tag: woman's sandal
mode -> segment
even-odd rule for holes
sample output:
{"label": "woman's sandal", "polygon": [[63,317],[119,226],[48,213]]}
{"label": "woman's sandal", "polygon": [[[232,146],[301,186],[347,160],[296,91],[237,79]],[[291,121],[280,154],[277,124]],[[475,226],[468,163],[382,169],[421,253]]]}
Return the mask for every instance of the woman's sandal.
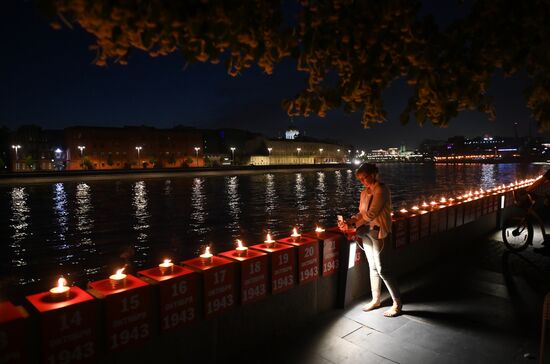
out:
{"label": "woman's sandal", "polygon": [[371,301],[371,302],[363,306],[362,310],[366,312],[370,311],[377,308],[381,306],[381,304],[382,303],[378,302]]}
{"label": "woman's sandal", "polygon": [[395,303],[392,307],[383,313],[385,317],[395,317],[400,315],[402,310],[402,304],[395,305]]}

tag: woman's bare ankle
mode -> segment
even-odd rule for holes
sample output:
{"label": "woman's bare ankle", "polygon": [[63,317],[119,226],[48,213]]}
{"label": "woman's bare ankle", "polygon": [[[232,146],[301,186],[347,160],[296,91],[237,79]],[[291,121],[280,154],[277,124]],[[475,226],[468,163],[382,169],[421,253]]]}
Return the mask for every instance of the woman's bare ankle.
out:
{"label": "woman's bare ankle", "polygon": [[375,299],[373,298],[370,302],[363,306],[362,310],[365,311],[369,311],[376,308],[380,307],[381,304],[380,299]]}
{"label": "woman's bare ankle", "polygon": [[400,301],[394,301],[392,305],[388,310],[383,313],[385,317],[395,317],[401,314],[402,308],[402,302]]}

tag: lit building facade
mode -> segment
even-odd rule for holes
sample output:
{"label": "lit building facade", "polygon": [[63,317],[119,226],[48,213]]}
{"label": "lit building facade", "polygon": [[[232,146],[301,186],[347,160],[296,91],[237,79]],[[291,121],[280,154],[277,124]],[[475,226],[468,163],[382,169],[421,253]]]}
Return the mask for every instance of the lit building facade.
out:
{"label": "lit building facade", "polygon": [[298,140],[265,140],[265,154],[259,155],[251,155],[249,163],[253,165],[278,165],[301,164],[328,164],[345,163],[348,157],[347,155],[348,147],[340,145],[310,140]]}

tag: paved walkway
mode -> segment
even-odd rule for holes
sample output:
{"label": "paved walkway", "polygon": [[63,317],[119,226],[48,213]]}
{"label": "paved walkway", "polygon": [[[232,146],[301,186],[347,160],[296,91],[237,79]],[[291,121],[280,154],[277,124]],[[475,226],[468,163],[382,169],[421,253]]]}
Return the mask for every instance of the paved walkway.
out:
{"label": "paved walkway", "polygon": [[[463,363],[538,363],[542,301],[545,292],[550,291],[550,257],[534,253],[531,247],[519,254],[509,253],[499,240],[498,234],[491,234],[470,249],[434,266],[428,267],[400,280],[400,285],[403,291],[404,307],[403,315],[396,318],[385,318],[382,314],[386,307],[366,313],[360,309],[368,297],[345,310],[334,310],[297,329],[292,333],[272,339],[274,344],[259,348],[262,359],[255,362],[300,363]],[[390,304],[386,293],[386,306]],[[550,364],[550,349],[547,358]]]}

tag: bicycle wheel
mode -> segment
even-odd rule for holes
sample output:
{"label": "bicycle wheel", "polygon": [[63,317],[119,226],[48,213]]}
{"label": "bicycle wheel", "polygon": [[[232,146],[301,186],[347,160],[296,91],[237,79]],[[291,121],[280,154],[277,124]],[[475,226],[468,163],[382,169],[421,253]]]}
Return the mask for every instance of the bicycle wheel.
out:
{"label": "bicycle wheel", "polygon": [[502,236],[504,243],[510,250],[517,251],[521,251],[527,248],[528,245],[532,243],[534,234],[533,230],[533,226],[531,222],[526,218],[518,217],[509,217],[504,223],[502,230]]}

